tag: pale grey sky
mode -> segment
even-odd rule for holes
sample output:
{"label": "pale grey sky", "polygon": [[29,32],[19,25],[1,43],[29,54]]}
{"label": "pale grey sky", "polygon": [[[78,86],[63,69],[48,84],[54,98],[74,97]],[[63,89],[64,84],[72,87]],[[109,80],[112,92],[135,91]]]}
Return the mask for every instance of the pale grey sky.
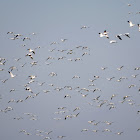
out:
{"label": "pale grey sky", "polygon": [[[137,24],[140,24],[140,17],[139,0],[108,0],[104,1],[98,0],[40,0],[21,1],[15,0],[0,0],[0,17],[1,21],[0,28],[0,87],[0,136],[3,140],[14,139],[26,140],[56,139],[60,139],[59,136],[67,136],[62,139],[71,140],[79,139],[84,140],[98,139],[119,140],[139,139],[140,131],[136,131],[140,128],[140,115],[138,111],[140,110],[140,94],[139,90],[140,74],[139,70],[140,68],[140,46],[140,33]],[[98,34],[104,32],[105,29],[108,33],[109,39],[105,37],[101,38]],[[12,79],[7,71],[11,71],[16,76]],[[135,27],[130,27],[127,21],[131,21]],[[30,75],[35,75],[36,79],[29,79]],[[117,43],[111,44],[109,42],[116,39]],[[121,34],[122,41],[115,36]],[[26,49],[32,49],[36,53],[30,52]],[[129,33],[130,39],[123,34]],[[17,67],[12,71],[11,66]],[[61,39],[67,39],[64,43]],[[26,88],[28,88],[33,91],[27,91]],[[44,133],[52,131],[50,134]],[[101,67],[106,69],[102,71]],[[94,133],[93,130],[99,130]],[[92,123],[87,122],[94,120]],[[121,70],[117,70],[122,66]]]}

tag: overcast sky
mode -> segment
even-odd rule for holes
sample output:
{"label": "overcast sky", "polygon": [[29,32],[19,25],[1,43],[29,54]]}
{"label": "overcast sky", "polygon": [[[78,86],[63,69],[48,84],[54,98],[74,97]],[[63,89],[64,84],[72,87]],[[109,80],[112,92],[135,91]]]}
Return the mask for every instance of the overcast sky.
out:
{"label": "overcast sky", "polygon": [[[0,136],[3,140],[14,139],[26,140],[56,139],[60,139],[59,136],[66,136],[62,139],[71,140],[79,139],[84,140],[99,139],[130,140],[135,138],[137,140],[140,136],[140,112],[140,94],[139,89],[140,75],[140,44],[140,32],[137,24],[140,24],[140,0],[59,0],[21,0],[0,0],[0,67]],[[99,33],[103,33],[106,29],[109,39],[105,37],[100,37]],[[36,79],[29,79],[30,75],[34,75]],[[128,21],[135,25],[131,28]],[[111,40],[115,40],[117,43],[110,43]],[[121,40],[115,36],[120,35]],[[129,37],[124,34],[129,32]],[[12,79],[11,74],[16,75]],[[30,88],[31,91],[27,91],[26,88]],[[30,53],[28,49],[33,49]],[[12,66],[17,67],[12,70]],[[50,134],[44,133],[52,131]],[[91,124],[88,122],[94,120]],[[113,122],[108,125],[107,122]],[[99,130],[94,133],[93,130]]]}

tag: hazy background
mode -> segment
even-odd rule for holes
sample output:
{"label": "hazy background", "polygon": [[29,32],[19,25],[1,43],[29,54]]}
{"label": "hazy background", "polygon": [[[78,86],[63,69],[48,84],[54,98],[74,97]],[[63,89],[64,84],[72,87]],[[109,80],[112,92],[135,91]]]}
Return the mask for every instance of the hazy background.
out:
{"label": "hazy background", "polygon": [[[135,78],[132,77],[133,74],[140,74],[139,70],[133,70],[137,67],[140,67],[140,33],[137,24],[140,23],[140,14],[136,14],[140,11],[140,0],[104,0],[40,0],[26,0],[22,1],[16,0],[0,0],[0,57],[6,59],[5,65],[0,65],[0,69],[4,69],[0,74],[0,137],[4,140],[12,139],[29,140],[33,139],[38,140],[48,137],[52,139],[59,139],[58,136],[67,136],[62,139],[73,140],[79,139],[84,140],[98,139],[121,140],[139,139],[140,133],[137,129],[140,128],[140,115],[136,113],[140,108],[140,94],[138,91],[140,87],[140,79],[139,75]],[[28,75],[36,75],[35,81],[29,85],[33,93],[26,91],[24,85],[30,81]],[[30,48],[35,50],[35,55],[33,60],[25,56]],[[108,30],[110,39],[100,38],[98,33],[102,32]],[[8,72],[11,65],[18,68],[11,72],[18,76],[11,78]],[[14,34],[21,34],[20,39],[13,40],[9,39],[15,36],[6,32],[14,32]],[[123,34],[130,33],[130,39],[122,35],[122,41],[115,37],[118,34]],[[40,93],[37,97],[24,100],[28,95],[32,95],[39,92]],[[65,113],[55,114],[59,111],[58,107],[66,107]],[[96,74],[99,78],[93,82],[96,86],[88,86],[93,83],[88,80],[93,79]],[[121,102],[126,95],[130,95],[131,101]],[[65,116],[80,113],[77,117],[67,118],[65,121]],[[95,119],[95,122],[101,122],[96,126],[87,122]],[[13,102],[7,103],[12,99],[17,100],[21,99],[24,101],[19,103]],[[108,100],[102,107],[96,107],[102,102],[101,100]],[[115,108],[109,109],[108,103],[114,102]],[[43,132],[39,132],[37,130],[48,131],[54,131],[48,135]],[[131,21],[136,25],[130,28],[127,21]],[[25,113],[31,113],[35,115],[36,120],[32,120],[33,116],[24,114]],[[48,74],[52,72],[57,73],[57,76],[52,77]],[[14,109],[7,112],[3,112],[9,106]],[[117,44],[110,44],[109,40],[116,40]],[[120,82],[116,81],[121,77],[128,77]],[[100,102],[92,100],[100,95]],[[110,125],[103,123],[105,121],[115,122]],[[37,60],[37,65],[33,66],[30,63]],[[102,89],[101,91],[91,92],[96,88]],[[113,132],[101,132],[105,129],[109,129]],[[60,91],[55,90],[56,87],[64,88]],[[19,131],[24,129],[31,135]],[[123,65],[124,66],[121,71],[116,70]],[[28,37],[32,40],[23,40],[24,37]],[[88,129],[88,132],[81,132],[82,129]],[[81,76],[77,79],[72,77],[75,75]],[[105,78],[116,77],[110,81]],[[63,87],[66,86],[71,86],[72,90]],[[81,90],[83,88],[89,89],[89,92]],[[43,90],[49,90],[50,92],[44,94]],[[80,107],[80,110],[73,111],[76,107]],[[60,39],[69,39],[63,43]],[[101,67],[107,67],[107,70],[101,70]],[[82,26],[88,26],[89,28],[81,29]],[[112,94],[116,94],[112,101],[111,99]],[[46,60],[50,56],[55,59]],[[132,83],[135,87],[128,88]],[[71,97],[64,98],[68,93]],[[89,54],[82,56],[85,51]],[[59,57],[65,57],[64,59],[58,60]],[[72,50],[73,54],[66,54]],[[96,133],[91,130],[100,130]],[[124,132],[120,135],[117,135],[118,132]],[[50,45],[53,42],[57,42],[57,44]],[[1,81],[7,79],[9,79],[4,83]],[[41,86],[38,84],[44,82],[46,82]],[[88,47],[88,49],[82,49],[82,47]],[[53,118],[61,118],[59,121]],[[74,61],[79,57],[81,60]],[[20,58],[19,62],[14,60]],[[79,90],[74,88],[80,86]],[[42,135],[37,137],[36,133]],[[14,87],[15,91],[10,92]],[[80,48],[75,48],[78,46],[83,46]],[[52,48],[56,50],[51,52]],[[53,87],[48,84],[54,84]],[[89,94],[85,97],[81,96],[84,95]],[[62,52],[59,50],[67,50]],[[38,46],[41,48],[35,49]],[[22,67],[23,63],[26,66]],[[21,119],[16,119],[21,116]],[[72,59],[72,61],[67,60]]]}

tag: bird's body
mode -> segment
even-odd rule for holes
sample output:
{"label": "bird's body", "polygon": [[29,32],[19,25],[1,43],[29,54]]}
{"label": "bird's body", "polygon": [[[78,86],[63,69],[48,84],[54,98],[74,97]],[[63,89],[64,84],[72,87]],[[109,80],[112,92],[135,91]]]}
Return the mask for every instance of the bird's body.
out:
{"label": "bird's body", "polygon": [[132,27],[136,24],[134,24],[130,21],[126,21],[128,22],[130,27]]}
{"label": "bird's body", "polygon": [[112,40],[111,39],[110,44],[117,43],[117,41],[116,40]]}
{"label": "bird's body", "polygon": [[35,51],[31,49],[27,49],[29,52],[35,54]]}
{"label": "bird's body", "polygon": [[122,40],[121,35],[123,34],[119,34],[115,36],[120,40]]}
{"label": "bird's body", "polygon": [[125,33],[124,36],[128,37],[129,38],[130,38],[129,33]]}
{"label": "bird's body", "polygon": [[105,29],[103,33],[99,33],[100,37],[107,37],[105,38],[109,39],[108,33],[110,32],[107,32]]}
{"label": "bird's body", "polygon": [[136,24],[138,25],[139,33],[140,31],[140,24]]}
{"label": "bird's body", "polygon": [[17,75],[14,75],[12,72],[8,71],[12,79],[13,78]]}
{"label": "bird's body", "polygon": [[82,26],[81,29],[88,28],[90,27],[87,26]]}

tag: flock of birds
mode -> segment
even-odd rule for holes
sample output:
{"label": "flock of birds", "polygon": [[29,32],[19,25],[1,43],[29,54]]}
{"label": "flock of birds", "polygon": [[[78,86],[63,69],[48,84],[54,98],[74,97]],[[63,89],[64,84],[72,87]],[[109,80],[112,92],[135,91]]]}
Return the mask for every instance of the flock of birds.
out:
{"label": "flock of birds", "polygon": [[[124,36],[128,38],[130,38],[130,34],[129,33],[126,33],[122,34],[116,34],[118,35],[114,36],[120,40],[122,40],[122,36]],[[109,31],[108,33],[105,29],[103,33],[99,33],[100,38],[101,37],[104,37],[108,39],[109,39]],[[133,27],[136,25],[134,24],[130,21],[126,21],[129,23],[129,27]],[[110,44],[115,43],[117,43],[117,40],[110,40],[110,42],[109,40]],[[138,28],[139,33],[140,31],[140,24],[137,24]]]}
{"label": "flock of birds", "polygon": [[[70,79],[67,79],[67,81],[71,81],[71,84],[65,85],[61,80],[59,73],[52,71],[47,73],[45,77],[52,78],[53,83],[49,83],[48,80],[41,81],[39,78],[43,71],[40,71],[37,76],[36,74],[26,75],[26,71],[28,68],[30,73],[34,73],[34,70],[41,66],[40,70],[42,70],[44,66],[51,68],[56,63],[60,63],[60,61],[65,61],[62,64],[64,68],[65,62],[70,63],[77,63],[84,60],[91,55],[90,48],[86,46],[76,46],[71,49],[63,49],[59,48],[59,44],[66,44],[70,40],[65,38],[60,40],[60,42],[51,42],[48,46],[52,49],[49,49],[47,54],[50,54],[50,56],[44,56],[43,61],[39,59],[39,52],[44,50],[47,48],[39,46],[34,48],[29,48],[27,44],[32,41],[32,37],[38,35],[35,33],[31,33],[28,37],[21,34],[17,34],[9,31],[7,35],[9,39],[14,41],[21,40],[22,42],[21,46],[25,53],[19,58],[12,60],[13,64],[6,58],[0,56],[0,72],[1,88],[9,91],[10,96],[6,97],[5,101],[3,94],[0,94],[0,102],[4,102],[7,106],[3,107],[4,108],[0,107],[0,113],[10,113],[15,110],[14,105],[23,103],[26,107],[26,103],[34,101],[32,99],[40,100],[39,96],[45,98],[49,98],[49,95],[52,95],[55,99],[59,95],[61,99],[62,103],[65,102],[64,106],[58,106],[55,110],[50,117],[51,121],[56,121],[61,123],[69,121],[71,122],[77,118],[78,121],[87,110],[86,106],[91,109],[95,111],[96,110],[101,111],[105,110],[107,113],[111,113],[116,110],[125,105],[129,108],[135,108],[135,115],[140,117],[140,104],[137,100],[140,94],[140,87],[138,83],[140,80],[140,75],[139,73],[140,67],[135,67],[131,68],[132,73],[128,76],[117,76],[129,72],[129,71],[125,65],[119,66],[113,69],[114,74],[110,77],[106,76],[110,68],[109,66],[98,68],[100,75],[92,73],[92,76],[87,79],[88,80],[84,79],[85,83],[84,87],[80,85],[82,77],[81,75],[72,75]],[[79,132],[83,134],[88,133],[105,133],[117,135],[125,135],[125,130],[116,127],[117,122],[109,120],[101,120],[92,118],[94,119],[86,121],[88,127],[79,129]],[[48,131],[35,128],[31,131],[24,128],[22,130],[18,130],[19,134],[24,134],[30,136],[36,136],[41,137],[42,140],[49,139],[65,139],[70,136],[64,134],[55,136],[56,130],[50,127]],[[39,114],[24,112],[21,114],[17,114],[12,120],[19,121],[27,119],[31,121],[39,121]],[[13,84],[17,82],[13,79],[19,79],[20,77],[25,78],[21,80],[24,81],[24,85],[16,86],[9,89],[8,85],[13,80]],[[122,33],[115,36],[118,40],[123,40],[123,36],[128,38],[132,38],[129,33]],[[110,39],[108,30],[107,32],[105,29],[103,33],[99,33],[99,37],[104,37]],[[123,84],[123,89],[129,91],[127,95],[127,92],[120,94],[115,90],[121,87]],[[108,93],[107,97],[105,91],[106,89],[106,85],[111,91],[113,87],[109,88],[109,87],[114,85],[114,93]],[[136,26],[131,21],[127,21],[130,27]],[[117,43],[117,40],[110,40],[109,43]],[[76,103],[75,98],[82,102],[77,106],[78,103]],[[140,131],[140,126],[134,130],[139,133]],[[86,26],[82,26],[81,29],[86,29],[91,27]],[[140,24],[137,24],[139,33],[140,31]],[[105,83],[105,86],[100,86],[101,83]],[[58,81],[59,85],[63,86],[57,86],[56,81]],[[18,94],[18,92],[22,92],[25,94]],[[73,104],[73,107],[72,107],[68,104]],[[134,89],[135,93],[131,93]],[[20,81],[17,83],[20,84]],[[57,102],[57,99],[54,100]],[[12,96],[16,98],[12,98]],[[116,129],[114,130],[114,126]],[[39,109],[39,103],[38,106]]]}

